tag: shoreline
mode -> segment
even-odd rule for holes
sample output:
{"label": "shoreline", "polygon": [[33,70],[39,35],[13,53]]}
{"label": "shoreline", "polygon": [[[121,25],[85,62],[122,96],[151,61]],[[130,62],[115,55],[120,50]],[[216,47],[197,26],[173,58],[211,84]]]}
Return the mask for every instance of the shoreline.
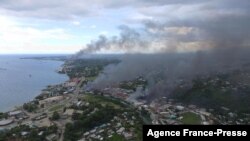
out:
{"label": "shoreline", "polygon": [[5,108],[5,110],[1,110],[0,113],[8,113],[13,111],[22,110],[23,110],[23,105],[26,103],[33,102],[31,101],[37,100],[35,98],[43,93],[42,92],[42,91],[50,86],[59,85],[61,85],[70,80],[70,77],[65,73],[59,73],[59,69],[62,68],[63,68],[64,65],[66,60],[54,59],[52,58],[54,57],[37,57],[39,58],[35,57],[27,57],[29,58],[23,57],[25,58],[17,58],[20,59],[27,59],[34,60],[39,61],[37,60],[46,61],[51,61],[62,62],[62,63],[59,67],[54,70],[54,72],[61,75],[65,75],[67,78],[68,79],[64,81],[56,84],[49,84],[45,86],[39,90],[38,89],[39,93],[39,94],[36,95],[32,98],[31,99],[24,102],[19,105],[15,105],[10,107]]}
{"label": "shoreline", "polygon": [[[96,89],[89,89],[84,87],[89,81],[93,81],[103,69],[95,67],[101,64],[104,68],[109,63],[95,60],[83,60],[64,62],[61,69],[58,73],[65,73],[70,79],[56,85],[49,85],[36,97],[30,103],[26,103],[21,107],[19,111],[14,111],[7,113],[6,118],[0,122],[0,127],[6,130],[6,135],[10,134],[21,135],[14,138],[19,137],[26,139],[31,136],[22,135],[23,131],[29,134],[36,130],[37,138],[53,136],[55,140],[61,141],[71,139],[68,137],[74,137],[74,140],[87,139],[92,139],[109,138],[109,136],[118,131],[122,138],[130,139],[133,138],[140,138],[140,134],[136,134],[141,131],[141,125],[146,124],[159,125],[157,124],[168,125],[180,125],[187,124],[208,125],[221,124],[226,125],[237,124],[250,124],[249,115],[240,113],[224,106],[216,108],[202,106],[184,103],[177,100],[166,97],[158,97],[147,103],[146,94],[139,98],[129,99],[135,95],[137,90],[147,86],[147,80],[140,76],[132,80],[121,82],[117,85]],[[55,131],[45,134],[45,130],[53,128],[55,127]],[[18,129],[20,128],[24,130],[13,132],[10,128]],[[79,136],[75,136],[75,133],[79,133]],[[80,123],[82,126],[75,125]],[[44,132],[43,136],[39,133]],[[98,125],[94,124],[99,121]]]}

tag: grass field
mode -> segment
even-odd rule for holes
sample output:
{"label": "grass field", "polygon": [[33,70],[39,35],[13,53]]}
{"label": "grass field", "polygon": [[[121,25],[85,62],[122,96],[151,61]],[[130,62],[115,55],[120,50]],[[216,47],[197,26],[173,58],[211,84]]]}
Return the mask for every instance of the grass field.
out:
{"label": "grass field", "polygon": [[91,77],[87,77],[85,78],[89,81],[94,81],[97,77],[98,76],[93,76]]}
{"label": "grass field", "polygon": [[182,113],[183,119],[181,119],[181,121],[183,124],[187,124],[192,125],[201,124],[201,120],[200,116],[194,113],[190,112],[187,112],[183,114]]}
{"label": "grass field", "polygon": [[63,108],[65,106],[61,104],[57,104],[59,105],[56,105],[50,108],[49,111],[54,112],[52,111],[56,111]]}
{"label": "grass field", "polygon": [[102,96],[96,95],[86,94],[88,95],[84,95],[83,99],[91,103],[99,103],[103,106],[111,106],[117,109],[119,109],[125,106],[118,100],[109,98]]}

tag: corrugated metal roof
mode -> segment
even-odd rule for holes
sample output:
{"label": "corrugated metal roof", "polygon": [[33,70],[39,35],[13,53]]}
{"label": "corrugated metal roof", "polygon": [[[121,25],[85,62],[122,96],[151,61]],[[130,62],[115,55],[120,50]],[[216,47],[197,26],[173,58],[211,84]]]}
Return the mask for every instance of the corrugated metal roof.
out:
{"label": "corrugated metal roof", "polygon": [[8,120],[10,119],[6,120],[0,120],[0,126],[8,125],[9,124],[13,122],[13,120]]}

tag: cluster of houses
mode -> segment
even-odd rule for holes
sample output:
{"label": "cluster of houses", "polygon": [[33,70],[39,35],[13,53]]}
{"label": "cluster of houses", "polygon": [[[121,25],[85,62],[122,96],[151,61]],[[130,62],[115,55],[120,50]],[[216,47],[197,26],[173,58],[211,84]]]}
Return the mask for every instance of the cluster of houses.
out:
{"label": "cluster of houses", "polygon": [[126,140],[130,140],[134,138],[135,136],[135,132],[133,132],[137,129],[131,128],[127,128],[134,125],[136,120],[136,117],[132,116],[133,117],[129,117],[129,113],[125,112],[120,116],[116,116],[109,122],[101,125],[91,130],[86,132],[83,134],[83,138],[78,141],[92,140],[90,139],[97,140],[103,140],[106,138],[110,138],[115,134],[117,134],[123,136]]}
{"label": "cluster of houses", "polygon": [[17,123],[25,119],[29,118],[29,116],[24,112],[20,110],[15,110],[17,111],[12,111],[8,112],[7,117],[6,119],[1,119],[0,122],[0,127],[6,128],[7,129],[13,126],[12,125],[12,124]]}
{"label": "cluster of houses", "polygon": [[[225,114],[213,114],[214,110],[210,109],[200,108],[194,105],[183,105],[165,97],[160,97],[162,98],[156,99],[149,104],[142,100],[137,100],[133,101],[133,105],[140,111],[144,108],[150,115],[150,119],[152,120],[152,124],[171,124],[173,125],[182,124],[183,114],[188,112],[197,115],[201,119],[200,124],[204,125],[219,124],[250,124],[249,118],[239,118],[239,116],[225,107],[220,108],[225,111]],[[91,139],[96,140],[104,140],[106,137],[111,138],[114,134],[118,134],[129,140],[133,139],[135,135],[134,132],[135,129],[131,128],[126,128],[132,126],[136,124],[136,119],[133,115],[131,118],[127,112],[125,112],[119,116],[115,116],[110,122],[103,124],[91,130],[84,133],[83,137],[80,141]],[[84,77],[75,78],[72,78],[64,83],[59,85],[49,86],[41,92],[43,93],[38,96],[39,104],[42,105],[49,105],[66,99],[68,94],[72,94],[76,91],[78,84],[86,80]],[[21,121],[30,118],[25,112],[20,110],[8,112],[8,115],[7,119],[0,119],[0,127],[13,127],[9,125],[17,124]],[[126,101],[134,92],[134,90],[125,89],[121,88],[110,87],[101,90],[100,94],[104,96],[109,96],[121,99]],[[247,88],[247,84],[242,82],[236,86],[228,81],[221,81],[220,77],[216,77],[203,83],[203,85],[217,85],[222,82],[221,87],[222,90],[232,89],[236,91],[239,87],[243,88]],[[36,123],[36,125],[45,126],[43,125],[50,126],[53,124],[48,118],[48,115],[44,113],[45,114],[39,114],[31,118],[30,122],[25,122],[25,124],[31,124]],[[71,120],[72,115],[75,113],[83,114],[83,111],[70,108],[68,108],[60,114],[62,120]],[[72,101],[73,105],[78,107],[83,106],[89,106],[89,102],[80,101]],[[71,66],[67,66],[58,71],[66,73],[71,70]],[[53,134],[46,140],[51,140],[57,138],[57,134]],[[180,87],[185,87],[186,83],[181,80],[179,80]],[[140,77],[136,80],[139,82],[146,83],[146,80]],[[135,82],[127,81],[128,85],[131,85]],[[250,77],[250,74],[244,74],[245,76]],[[88,93],[97,93],[92,91],[88,91]],[[28,133],[23,132],[22,135],[26,135]],[[138,85],[138,87],[143,87],[143,85]],[[99,109],[95,108],[93,112]],[[246,115],[246,117],[250,117],[250,115]],[[88,68],[85,69],[88,71]]]}
{"label": "cluster of houses", "polygon": [[183,124],[182,122],[183,116],[185,113],[192,113],[196,115],[201,119],[200,124],[205,125],[221,124],[225,125],[236,124],[249,124],[250,122],[250,114],[245,114],[244,117],[240,118],[236,113],[232,112],[229,108],[223,107],[221,107],[221,110],[225,110],[223,114],[219,114],[213,109],[207,109],[198,107],[194,105],[183,105],[179,103],[173,102],[175,101],[171,99],[167,100],[166,97],[162,97],[162,98],[154,100],[148,105],[143,101],[137,102],[133,104],[139,109],[137,110],[141,110],[142,108],[146,110],[150,113],[150,117],[152,121],[152,124],[172,125],[176,125]]}
{"label": "cluster of houses", "polygon": [[200,124],[205,125],[209,125],[214,124],[214,118],[212,114],[206,111],[206,109],[202,108],[198,108],[194,105],[192,105],[184,106],[178,103],[175,103],[171,101],[165,102],[167,103],[157,100],[159,101],[153,101],[146,109],[150,111],[151,114],[152,124],[170,124],[174,125],[183,124],[182,122],[183,116],[185,113],[192,113],[200,117],[201,121],[200,120]]}
{"label": "cluster of houses", "polygon": [[49,85],[46,89],[42,90],[42,92],[37,98],[41,99],[45,99],[50,97],[62,95],[67,94],[73,93],[75,90],[77,86],[81,81],[85,81],[85,78],[83,77],[79,78],[73,78],[61,84],[55,85]]}
{"label": "cluster of houses", "polygon": [[106,88],[102,90],[104,96],[110,96],[124,100],[126,100],[133,91],[132,90],[128,90],[119,88]]}
{"label": "cluster of houses", "polygon": [[244,113],[240,115],[230,110],[230,109],[226,107],[222,107],[220,108],[222,112],[216,114],[216,118],[219,122],[220,123],[224,125],[230,124],[233,125],[241,125],[250,124],[250,114],[248,113]]}

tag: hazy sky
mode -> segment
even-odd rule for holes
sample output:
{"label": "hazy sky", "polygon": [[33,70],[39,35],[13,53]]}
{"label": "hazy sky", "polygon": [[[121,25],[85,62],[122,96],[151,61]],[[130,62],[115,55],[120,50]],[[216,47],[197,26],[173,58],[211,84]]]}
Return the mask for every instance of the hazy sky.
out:
{"label": "hazy sky", "polygon": [[[146,23],[151,23],[151,32],[163,32],[157,31],[152,27],[157,23],[157,25],[168,23],[164,30],[169,35],[176,34],[182,38],[191,32],[196,33],[188,36],[196,37],[194,39],[179,43],[183,48],[189,48],[189,46],[197,46],[197,40],[200,43],[204,41],[204,38],[200,39],[199,36],[204,30],[212,27],[204,26],[200,22],[217,21],[210,24],[219,24],[218,27],[222,27],[228,23],[230,28],[237,24],[236,21],[227,20],[227,17],[241,17],[237,20],[245,19],[243,27],[248,23],[249,13],[249,0],[184,0],[0,0],[0,54],[11,53],[73,53],[79,50],[92,40],[97,40],[99,35],[104,35],[108,37],[119,34],[119,26],[123,25],[140,30],[141,28],[145,28]],[[224,23],[219,20],[225,18]],[[200,26],[192,24],[198,22]],[[244,32],[244,29],[238,33]],[[180,25],[177,24],[181,21]],[[177,36],[171,36],[172,38]]]}

